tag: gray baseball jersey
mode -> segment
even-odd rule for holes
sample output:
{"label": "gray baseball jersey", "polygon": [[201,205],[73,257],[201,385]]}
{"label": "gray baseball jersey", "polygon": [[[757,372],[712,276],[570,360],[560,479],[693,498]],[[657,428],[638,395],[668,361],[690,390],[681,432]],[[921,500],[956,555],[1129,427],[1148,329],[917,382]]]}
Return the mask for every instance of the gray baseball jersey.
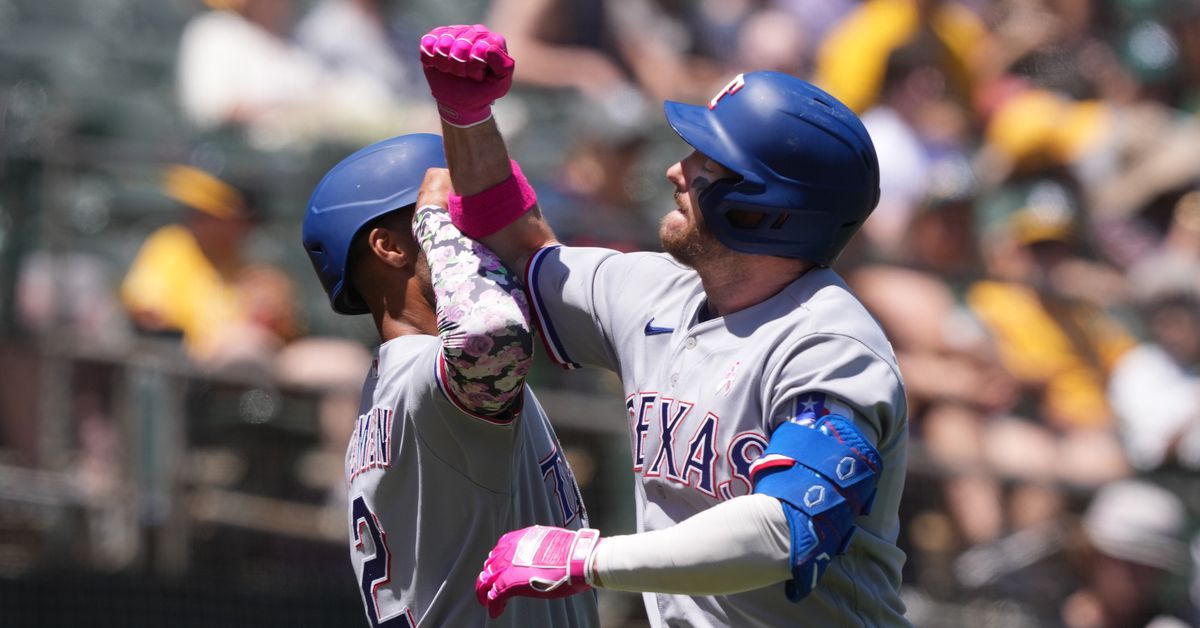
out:
{"label": "gray baseball jersey", "polygon": [[626,397],[640,531],[664,529],[724,500],[752,492],[749,465],[761,454],[777,424],[795,416],[835,413],[848,417],[882,454],[884,465],[872,514],[856,519],[857,531],[846,554],[834,558],[815,590],[798,604],[788,602],[782,585],[725,596],[643,595],[653,624],[673,626],[907,626],[899,591],[904,554],[895,544],[899,532],[898,509],[905,476],[907,429],[905,393],[892,349],[878,325],[832,269],[815,268],[770,299],[729,316],[703,321],[699,315],[705,298],[697,273],[664,254],[624,253],[592,248],[550,247],[540,250],[529,263],[527,283],[548,352],[568,369],[587,364],[614,370],[621,378]]}
{"label": "gray baseball jersey", "polygon": [[484,560],[498,538],[507,531],[539,523],[576,529],[586,526],[586,516],[576,483],[557,439],[533,393],[525,387],[521,415],[513,422],[499,423],[461,411],[443,392],[438,359],[442,344],[437,336],[409,335],[382,344],[364,386],[359,416],[346,456],[350,521],[351,556],[371,625],[392,627],[431,626],[598,626],[594,593],[554,600],[514,599],[500,618],[491,621],[475,597],[473,585]]}

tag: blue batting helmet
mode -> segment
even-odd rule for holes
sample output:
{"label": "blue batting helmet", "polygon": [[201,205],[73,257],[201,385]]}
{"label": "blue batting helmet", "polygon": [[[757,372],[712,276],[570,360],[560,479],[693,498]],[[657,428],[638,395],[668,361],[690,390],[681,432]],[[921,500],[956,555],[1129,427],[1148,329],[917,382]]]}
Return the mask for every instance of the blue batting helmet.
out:
{"label": "blue batting helmet", "polygon": [[302,228],[303,244],[335,311],[344,314],[368,314],[367,306],[346,277],[348,258],[352,242],[365,226],[380,216],[416,203],[420,186],[428,168],[446,167],[441,137],[431,134],[411,134],[385,140],[360,149],[333,167],[316,186],[309,201]]}
{"label": "blue batting helmet", "polygon": [[[716,181],[698,194],[700,209],[707,225],[721,243],[739,252],[803,259],[825,265],[831,263],[872,211],[879,200],[879,171],[876,153],[865,127],[850,109],[825,92],[800,79],[782,73],[764,71],[738,75],[706,107],[667,101],[664,106],[669,124],[689,145],[737,174],[739,178]],[[763,217],[753,226],[735,225],[728,214],[736,210],[759,213]]]}

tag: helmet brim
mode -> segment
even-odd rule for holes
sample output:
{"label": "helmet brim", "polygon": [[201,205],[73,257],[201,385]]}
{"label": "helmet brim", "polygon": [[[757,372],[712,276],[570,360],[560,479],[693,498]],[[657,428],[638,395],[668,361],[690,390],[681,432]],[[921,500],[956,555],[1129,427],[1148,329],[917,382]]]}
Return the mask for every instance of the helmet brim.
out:
{"label": "helmet brim", "polygon": [[668,122],[672,129],[688,144],[711,159],[744,177],[747,167],[737,150],[733,149],[725,130],[706,106],[693,105],[671,101],[664,101],[664,111]]}

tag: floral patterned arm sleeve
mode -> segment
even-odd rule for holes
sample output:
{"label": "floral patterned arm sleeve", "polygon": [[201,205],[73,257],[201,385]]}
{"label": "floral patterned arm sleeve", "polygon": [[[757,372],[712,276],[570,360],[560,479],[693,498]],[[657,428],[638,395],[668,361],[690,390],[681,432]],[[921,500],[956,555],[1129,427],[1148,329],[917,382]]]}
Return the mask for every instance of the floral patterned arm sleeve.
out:
{"label": "floral patterned arm sleeve", "polygon": [[526,296],[517,279],[492,251],[465,236],[453,225],[446,209],[434,206],[426,206],[419,209],[414,220],[413,232],[428,261],[436,303],[439,334],[442,340],[442,353],[439,366],[439,378],[448,399],[470,414],[498,417],[510,411],[522,395],[524,381],[532,362],[534,342]]}

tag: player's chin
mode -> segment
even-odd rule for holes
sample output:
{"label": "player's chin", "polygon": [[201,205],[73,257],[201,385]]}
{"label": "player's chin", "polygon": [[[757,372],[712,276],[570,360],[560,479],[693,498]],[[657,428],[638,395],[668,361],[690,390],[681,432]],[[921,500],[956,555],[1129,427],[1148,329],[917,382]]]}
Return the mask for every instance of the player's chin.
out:
{"label": "player's chin", "polygon": [[660,232],[669,229],[682,231],[688,229],[690,221],[686,210],[680,207],[677,207],[663,216],[660,222]]}
{"label": "player's chin", "polygon": [[686,218],[680,210],[675,210],[670,212],[661,219],[660,224],[660,238],[665,242],[669,240],[677,240],[684,237],[689,226]]}
{"label": "player's chin", "polygon": [[677,211],[673,211],[662,219],[660,226],[660,240],[664,251],[687,263],[688,253],[691,249],[693,240],[691,228],[684,216]]}

